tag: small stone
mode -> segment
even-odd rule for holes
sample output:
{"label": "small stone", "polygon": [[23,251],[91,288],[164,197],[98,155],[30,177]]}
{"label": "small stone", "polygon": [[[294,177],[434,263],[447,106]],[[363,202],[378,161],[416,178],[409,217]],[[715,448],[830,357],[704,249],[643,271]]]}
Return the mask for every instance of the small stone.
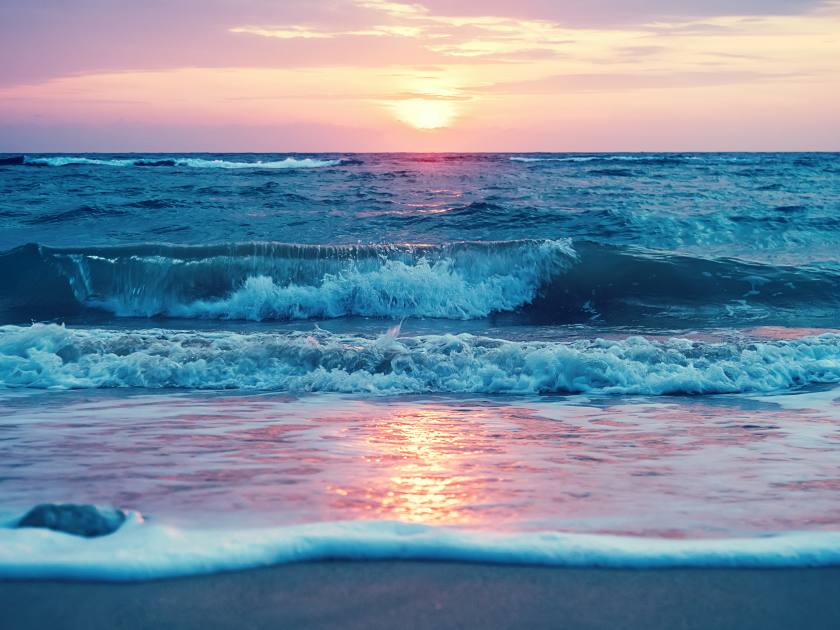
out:
{"label": "small stone", "polygon": [[37,528],[44,528],[84,537],[95,537],[107,535],[116,531],[126,521],[126,513],[122,510],[111,508],[101,508],[93,505],[73,504],[41,504],[31,509],[17,524],[18,528],[32,527]]}

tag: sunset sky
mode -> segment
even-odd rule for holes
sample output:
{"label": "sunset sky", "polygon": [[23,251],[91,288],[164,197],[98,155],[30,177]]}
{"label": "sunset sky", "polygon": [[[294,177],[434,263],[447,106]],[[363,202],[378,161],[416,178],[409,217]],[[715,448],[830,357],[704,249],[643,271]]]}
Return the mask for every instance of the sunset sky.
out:
{"label": "sunset sky", "polygon": [[840,0],[426,0],[416,3],[369,0],[1,0],[0,15],[0,151],[411,151],[786,150],[840,150]]}

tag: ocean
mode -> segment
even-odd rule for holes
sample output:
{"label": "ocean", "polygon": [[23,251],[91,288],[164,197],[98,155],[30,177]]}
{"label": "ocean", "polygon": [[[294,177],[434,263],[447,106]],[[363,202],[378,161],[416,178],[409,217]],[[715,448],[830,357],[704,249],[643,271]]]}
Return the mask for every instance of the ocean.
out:
{"label": "ocean", "polygon": [[[554,154],[399,154],[150,154],[28,155],[0,168],[0,525],[0,577],[130,580],[192,574],[312,559],[417,558],[585,566],[817,566],[840,563],[840,153]],[[130,517],[116,533],[89,540],[47,530],[13,528],[25,511],[43,502],[88,503],[125,509]]]}

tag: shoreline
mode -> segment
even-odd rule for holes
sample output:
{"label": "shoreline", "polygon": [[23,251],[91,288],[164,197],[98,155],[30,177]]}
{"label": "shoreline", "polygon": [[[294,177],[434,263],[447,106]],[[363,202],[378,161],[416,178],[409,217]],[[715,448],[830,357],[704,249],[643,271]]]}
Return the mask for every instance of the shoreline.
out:
{"label": "shoreline", "polygon": [[298,563],[226,573],[128,583],[0,580],[0,617],[3,627],[25,630],[45,627],[75,629],[168,627],[172,628],[393,628],[403,626],[414,628],[520,628],[524,627],[684,629],[703,628],[772,629],[840,627],[840,567],[752,569],[748,568],[640,569],[571,568],[417,561],[340,561]]}

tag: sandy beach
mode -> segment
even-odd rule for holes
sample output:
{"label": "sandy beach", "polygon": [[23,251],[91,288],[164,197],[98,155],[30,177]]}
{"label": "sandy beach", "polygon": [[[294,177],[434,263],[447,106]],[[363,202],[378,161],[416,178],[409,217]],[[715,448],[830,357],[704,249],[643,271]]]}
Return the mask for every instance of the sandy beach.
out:
{"label": "sandy beach", "polygon": [[642,570],[568,569],[424,562],[325,562],[286,565],[256,570],[179,579],[119,584],[68,582],[0,582],[0,618],[4,629],[23,630],[39,628],[67,629],[134,628],[204,629],[225,628],[540,628],[739,629],[818,629],[840,627],[840,568],[761,570],[742,569]]}

